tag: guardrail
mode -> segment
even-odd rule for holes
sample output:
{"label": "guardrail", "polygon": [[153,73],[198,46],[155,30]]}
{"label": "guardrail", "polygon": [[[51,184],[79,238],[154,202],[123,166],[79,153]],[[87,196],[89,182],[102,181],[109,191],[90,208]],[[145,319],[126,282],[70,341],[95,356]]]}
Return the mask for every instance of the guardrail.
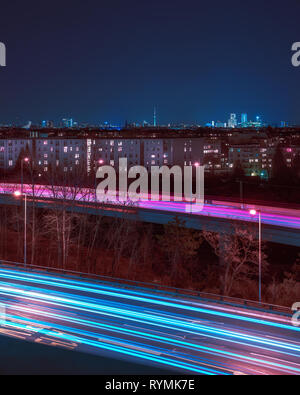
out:
{"label": "guardrail", "polygon": [[290,308],[283,306],[274,305],[265,303],[260,303],[256,301],[240,299],[231,297],[201,292],[194,290],[177,288],[155,283],[150,283],[112,277],[99,275],[91,273],[87,273],[64,269],[40,266],[36,265],[28,265],[25,267],[24,263],[0,260],[0,264],[8,268],[17,267],[27,271],[34,271],[40,273],[59,273],[59,274],[69,278],[79,277],[80,279],[84,278],[102,283],[106,285],[109,284],[121,286],[124,288],[132,288],[147,291],[157,292],[175,297],[191,297],[203,301],[213,303],[213,302],[234,307],[243,307],[244,309],[264,311],[265,312],[278,314],[290,317],[292,313]]}

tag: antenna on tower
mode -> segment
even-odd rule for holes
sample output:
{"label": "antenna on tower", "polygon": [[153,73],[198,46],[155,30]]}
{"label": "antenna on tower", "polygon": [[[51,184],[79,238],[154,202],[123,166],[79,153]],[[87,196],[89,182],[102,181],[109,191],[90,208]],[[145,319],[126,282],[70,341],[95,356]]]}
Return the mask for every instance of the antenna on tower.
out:
{"label": "antenna on tower", "polygon": [[153,122],[153,126],[156,127],[157,125],[157,113],[156,106],[154,106]]}

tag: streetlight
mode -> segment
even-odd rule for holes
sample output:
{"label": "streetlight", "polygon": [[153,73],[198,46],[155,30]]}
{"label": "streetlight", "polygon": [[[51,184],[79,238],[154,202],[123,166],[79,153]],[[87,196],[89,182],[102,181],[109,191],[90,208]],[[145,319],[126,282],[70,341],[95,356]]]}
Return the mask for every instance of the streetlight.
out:
{"label": "streetlight", "polygon": [[24,196],[24,208],[25,206],[24,215],[24,264],[26,269],[27,263],[27,194],[24,194],[20,191],[15,191],[14,194],[15,197],[19,197]]}
{"label": "streetlight", "polygon": [[259,223],[259,301],[261,304],[262,300],[262,250],[262,227],[261,216],[261,212],[260,210],[252,209],[249,212],[251,216],[255,217],[258,213]]}
{"label": "streetlight", "polygon": [[29,162],[29,158],[27,157],[23,158],[21,160],[21,193],[23,196],[23,170],[24,162],[27,163]]}

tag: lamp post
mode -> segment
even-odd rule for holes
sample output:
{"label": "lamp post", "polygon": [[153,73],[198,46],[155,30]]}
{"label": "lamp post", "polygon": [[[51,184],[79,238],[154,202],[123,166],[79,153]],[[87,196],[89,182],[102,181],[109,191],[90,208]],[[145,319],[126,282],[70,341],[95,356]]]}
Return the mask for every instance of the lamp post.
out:
{"label": "lamp post", "polygon": [[243,181],[241,180],[239,180],[240,186],[240,200],[242,210],[244,208],[243,195]]}
{"label": "lamp post", "polygon": [[261,211],[259,210],[251,209],[249,212],[251,216],[255,217],[258,213],[259,223],[259,301],[261,304],[262,300],[262,228],[261,215]]}
{"label": "lamp post", "polygon": [[26,269],[27,263],[27,194],[21,194],[23,193],[19,191],[15,191],[14,194],[17,197],[24,196],[24,263]]}
{"label": "lamp post", "polygon": [[29,158],[27,157],[23,158],[21,160],[21,193],[23,196],[23,172],[24,162],[27,163],[29,162]]}

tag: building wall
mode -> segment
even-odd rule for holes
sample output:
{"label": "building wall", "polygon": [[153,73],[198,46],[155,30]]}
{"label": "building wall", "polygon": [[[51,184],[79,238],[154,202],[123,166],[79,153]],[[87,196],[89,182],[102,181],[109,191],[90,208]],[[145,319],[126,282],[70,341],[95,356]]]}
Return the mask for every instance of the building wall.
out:
{"label": "building wall", "polygon": [[76,139],[36,139],[34,142],[34,153],[35,163],[40,172],[46,173],[51,170],[58,169],[64,172],[75,172],[86,163],[86,140]]}
{"label": "building wall", "polygon": [[21,153],[28,150],[32,155],[32,141],[29,139],[0,139],[0,168],[6,170],[13,170],[16,165]]}
{"label": "building wall", "polygon": [[128,158],[128,167],[139,165],[145,166],[148,171],[154,166],[169,166],[178,165],[182,167],[199,163],[206,166],[206,171],[221,174],[232,171],[236,162],[239,160],[247,175],[261,175],[262,173],[270,175],[272,171],[274,154],[279,141],[283,146],[282,150],[287,166],[291,167],[295,157],[300,154],[300,147],[274,138],[264,138],[250,143],[241,139],[241,141],[231,141],[231,137],[226,136],[222,139],[218,136],[213,135],[205,138],[169,138],[113,139],[95,138],[91,139],[81,138],[65,138],[61,137],[51,138],[32,134],[30,138],[16,139],[0,139],[0,169],[13,170],[16,165],[22,151],[29,152],[41,174],[49,173],[53,168],[65,173],[72,172],[79,172],[89,174],[97,167],[99,163],[119,167],[119,158]]}

